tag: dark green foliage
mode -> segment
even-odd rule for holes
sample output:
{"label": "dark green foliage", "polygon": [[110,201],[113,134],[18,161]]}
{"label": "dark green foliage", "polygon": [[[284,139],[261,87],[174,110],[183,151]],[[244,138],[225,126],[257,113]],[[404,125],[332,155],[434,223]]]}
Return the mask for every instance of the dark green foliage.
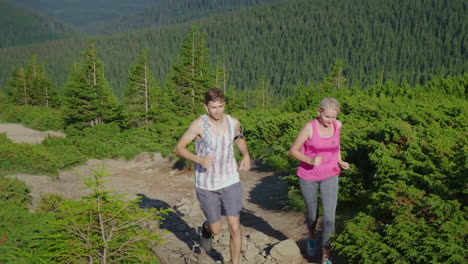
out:
{"label": "dark green foliage", "polygon": [[6,95],[1,92],[0,93],[0,123],[4,122],[4,114],[5,112],[10,106],[7,99]]}
{"label": "dark green foliage", "polygon": [[150,69],[147,55],[147,51],[143,51],[138,60],[133,65],[129,76],[128,85],[124,92],[122,103],[124,107],[124,127],[143,127],[147,129],[153,121],[152,116],[157,107],[161,108],[161,103],[164,101],[162,92],[159,88],[154,80],[151,69]]}
{"label": "dark green foliage", "polygon": [[154,3],[139,12],[125,16],[113,21],[95,24],[85,28],[85,32],[107,34],[111,33],[128,32],[145,28],[166,25],[185,23],[205,17],[222,14],[227,12],[245,7],[258,5],[264,3],[279,2],[282,0],[193,0],[184,0],[180,1],[162,0]]}
{"label": "dark green foliage", "polygon": [[444,200],[435,195],[427,195],[424,191],[407,185],[400,181],[385,184],[372,196],[370,210],[370,214],[360,213],[351,221],[347,223],[344,231],[337,239],[334,245],[350,263],[456,263],[465,263],[467,254],[466,243],[468,222],[465,217],[466,212],[461,209],[461,204],[456,201]]}
{"label": "dark green foliage", "polygon": [[24,125],[33,129],[44,131],[49,130],[63,130],[65,127],[62,111],[57,109],[47,108],[35,106],[10,106],[2,113],[3,117],[6,122],[17,123],[21,123]]}
{"label": "dark green foliage", "polygon": [[25,183],[15,178],[0,177],[0,196],[1,194],[0,201],[8,201],[16,203],[18,205],[25,207],[31,203],[30,189]]}
{"label": "dark green foliage", "polygon": [[48,232],[49,228],[47,220],[32,213],[24,206],[18,206],[18,204],[9,200],[2,200],[0,202],[0,263],[44,264],[52,262],[41,260],[43,251],[38,248],[33,248],[32,243],[34,238]]}
{"label": "dark green foliage", "polygon": [[[410,87],[425,83],[433,78],[464,74],[467,67],[466,52],[466,35],[462,29],[466,27],[466,7],[461,0],[446,1],[436,0],[427,5],[425,1],[405,1],[401,0],[381,1],[371,0],[357,1],[294,0],[265,6],[247,8],[197,21],[199,30],[205,33],[213,66],[224,60],[228,77],[227,88],[234,87],[236,91],[256,88],[263,76],[273,93],[282,98],[293,95],[297,83],[317,86],[331,71],[335,61],[342,60],[347,86],[361,89],[369,85],[383,84],[390,79],[399,84],[406,80]],[[96,40],[100,56],[106,65],[105,74],[118,97],[122,96],[123,89],[127,84],[128,69],[142,49],[147,48],[150,67],[158,80],[165,80],[183,39],[189,33],[191,25],[182,24],[174,26],[160,27],[126,34],[100,37]],[[19,62],[26,62],[34,53],[45,62],[49,76],[61,88],[66,81],[67,71],[79,50],[85,49],[88,38],[70,41],[52,41],[45,45],[0,49],[0,80],[7,80]],[[0,89],[6,85],[0,82]]]}
{"label": "dark green foliage", "polygon": [[54,151],[41,145],[33,145],[25,143],[16,144],[7,139],[4,134],[0,134],[0,157],[2,158],[0,162],[0,174],[8,173],[23,173],[40,174],[57,175],[59,169],[64,167],[61,160],[62,153],[54,153]]}
{"label": "dark green foliage", "polygon": [[172,112],[163,112],[158,116],[158,120],[153,124],[151,128],[153,141],[153,144],[158,144],[158,150],[164,157],[170,154],[174,154],[173,150],[176,144],[180,138],[186,130],[189,125],[194,119],[196,115],[182,116],[178,116]]}
{"label": "dark green foliage", "polygon": [[49,193],[45,194],[41,194],[41,201],[39,207],[34,211],[39,215],[44,215],[51,212],[58,212],[60,206],[64,203],[65,199],[62,195],[54,193]]}
{"label": "dark green foliage", "polygon": [[163,209],[140,209],[139,200],[123,201],[123,195],[118,195],[106,190],[104,186],[105,177],[109,176],[102,167],[95,172],[93,177],[88,179],[83,178],[85,183],[92,191],[90,195],[85,197],[80,201],[65,200],[62,196],[54,194],[43,195],[41,204],[36,214],[31,213],[24,204],[31,200],[28,196],[29,188],[19,180],[7,178],[0,178],[0,191],[6,195],[0,202],[0,263],[23,263],[27,264],[50,263],[87,263],[91,259],[96,259],[92,263],[142,263],[155,264],[159,262],[152,252],[151,247],[160,242],[159,222],[168,211]]}
{"label": "dark green foliage", "polygon": [[141,10],[145,7],[154,2],[153,0],[134,0],[130,2],[126,0],[101,0],[97,1],[91,0],[79,0],[81,1],[71,0],[66,1],[60,0],[8,0],[8,1],[29,9],[38,10],[46,14],[56,17],[62,21],[80,28],[89,28],[96,27],[97,22],[107,21],[118,18],[126,14],[133,13]]}
{"label": "dark green foliage", "polygon": [[17,105],[25,105],[40,106],[48,108],[55,108],[61,105],[60,99],[58,96],[56,87],[48,77],[45,71],[45,66],[40,66],[37,62],[36,56],[33,55],[25,71],[22,65],[15,69],[9,82],[7,89],[10,102],[11,102]]}
{"label": "dark green foliage", "polygon": [[80,64],[73,70],[64,90],[64,108],[65,118],[67,125],[74,125],[81,128],[109,122],[116,118],[117,103],[113,95],[106,78],[104,76],[104,67],[103,63],[97,56],[95,47],[95,43],[91,42],[84,54],[84,62]]}
{"label": "dark green foliage", "polygon": [[[15,178],[0,177],[0,193],[2,197],[0,199],[0,263],[44,263],[36,261],[35,256],[41,253],[28,250],[31,244],[33,237],[44,232],[47,232],[48,228],[44,219],[35,215],[29,211],[27,206],[31,203],[30,189],[25,183]],[[23,252],[28,254],[19,254],[19,252]]]}
{"label": "dark green foliage", "polygon": [[168,211],[164,209],[140,209],[138,200],[124,201],[122,196],[105,189],[106,177],[110,176],[103,167],[94,172],[93,178],[83,178],[84,182],[92,191],[91,195],[86,196],[80,201],[62,200],[57,197],[55,204],[44,205],[46,215],[52,218],[49,224],[52,231],[47,235],[38,238],[35,244],[48,250],[47,258],[58,263],[70,262],[75,263],[88,263],[90,259],[95,259],[90,263],[159,263],[157,257],[152,253],[151,248],[154,244],[161,242],[160,234],[158,230],[159,222]]}
{"label": "dark green foliage", "polygon": [[353,178],[356,184],[361,181],[372,194],[384,180],[403,180],[411,183],[429,193],[433,193],[449,199],[461,199],[462,195],[461,190],[454,186],[459,185],[466,172],[466,150],[463,146],[467,144],[461,124],[468,122],[462,113],[466,111],[466,101],[453,98],[444,99],[438,95],[436,99],[428,96],[417,99],[408,100],[402,97],[394,98],[384,98],[358,97],[354,100],[347,100],[343,102],[343,112],[349,113],[344,121],[345,127],[343,138],[343,146],[344,152],[350,162],[357,165],[361,176]]}
{"label": "dark green foliage", "polygon": [[304,113],[300,115],[295,113],[286,113],[271,109],[267,111],[258,111],[237,112],[233,115],[239,119],[244,128],[244,134],[247,139],[250,155],[258,159],[261,159],[264,165],[272,169],[284,171],[292,168],[296,162],[286,154],[295,138],[296,134],[305,123],[309,117],[311,113]]}
{"label": "dark green foliage", "polygon": [[181,47],[180,54],[177,61],[173,66],[169,75],[167,83],[167,89],[171,96],[174,104],[174,109],[177,114],[185,116],[191,114],[199,113],[204,102],[204,93],[210,88],[212,88],[213,80],[212,73],[209,66],[209,56],[204,33],[200,32],[197,28],[193,28],[191,32],[187,36]]}
{"label": "dark green foliage", "polygon": [[323,90],[328,93],[335,91],[345,90],[343,89],[346,88],[346,78],[343,73],[344,69],[343,62],[339,60],[334,63],[331,73],[329,77],[324,78],[324,80],[321,84]]}
{"label": "dark green foliage", "polygon": [[14,70],[6,90],[8,95],[9,101],[14,103],[17,105],[27,105],[30,98],[29,87],[27,86],[27,82],[25,72],[23,66],[20,66]]}
{"label": "dark green foliage", "polygon": [[61,100],[58,95],[56,87],[48,77],[45,71],[45,67],[38,66],[38,70],[36,78],[32,80],[34,89],[33,90],[33,98],[32,105],[40,106],[48,108],[56,108],[61,106]]}
{"label": "dark green foliage", "polygon": [[51,17],[44,16],[32,11],[11,4],[4,0],[0,0],[0,32],[2,32],[2,36],[0,39],[0,48],[43,42],[50,40],[69,38],[73,36],[79,36],[78,31],[73,29],[69,26],[62,23]]}
{"label": "dark green foliage", "polygon": [[141,152],[160,152],[159,136],[142,128],[134,128],[123,131],[120,128],[116,123],[110,123],[112,124],[100,125],[85,129],[77,134],[71,134],[65,139],[63,143],[57,142],[70,147],[76,147],[79,152],[86,157],[99,159],[106,158],[123,158],[128,159],[132,158],[137,154]]}

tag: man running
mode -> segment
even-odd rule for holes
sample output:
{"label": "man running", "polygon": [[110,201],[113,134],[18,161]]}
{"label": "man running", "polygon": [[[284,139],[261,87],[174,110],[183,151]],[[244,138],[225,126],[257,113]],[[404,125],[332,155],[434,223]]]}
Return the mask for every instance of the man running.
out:
{"label": "man running", "polygon": [[[239,120],[224,114],[225,100],[223,90],[216,88],[206,91],[204,107],[208,113],[195,119],[175,146],[175,153],[180,156],[196,163],[195,176],[196,194],[207,220],[202,224],[201,247],[207,252],[211,250],[212,236],[220,233],[222,229],[220,219],[222,213],[226,215],[230,233],[230,251],[233,264],[239,264],[242,241],[240,222],[240,215],[242,208],[242,187],[239,177],[239,171],[250,171],[251,164],[247,146],[242,134]],[[234,153],[234,142],[243,156],[238,168]],[[188,150],[186,146],[195,140],[195,154]]]}

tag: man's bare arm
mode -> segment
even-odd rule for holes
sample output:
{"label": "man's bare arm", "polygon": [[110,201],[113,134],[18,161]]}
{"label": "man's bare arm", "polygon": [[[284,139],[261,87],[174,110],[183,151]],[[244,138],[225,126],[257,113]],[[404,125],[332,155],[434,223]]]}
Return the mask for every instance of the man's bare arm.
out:
{"label": "man's bare arm", "polygon": [[179,140],[174,149],[174,152],[181,157],[200,164],[205,168],[211,167],[211,158],[207,157],[201,157],[193,153],[187,149],[187,145],[194,141],[197,137],[201,135],[201,131],[202,127],[200,119],[195,119],[191,124],[187,130]]}
{"label": "man's bare arm", "polygon": [[248,148],[245,140],[242,134],[240,123],[237,119],[234,119],[234,125],[236,140],[235,139],[236,144],[243,156],[243,157],[240,163],[239,170],[243,171],[247,171],[250,170],[251,166],[251,162],[250,157],[248,150]]}

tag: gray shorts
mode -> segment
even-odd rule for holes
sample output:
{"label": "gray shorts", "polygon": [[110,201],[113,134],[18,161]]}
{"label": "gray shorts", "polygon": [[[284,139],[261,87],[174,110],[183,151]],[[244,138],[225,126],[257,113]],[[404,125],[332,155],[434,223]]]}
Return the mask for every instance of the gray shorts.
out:
{"label": "gray shorts", "polygon": [[236,183],[221,189],[212,191],[196,188],[197,197],[203,210],[209,224],[213,224],[219,221],[222,215],[229,216],[240,216],[242,208],[242,186],[240,182]]}

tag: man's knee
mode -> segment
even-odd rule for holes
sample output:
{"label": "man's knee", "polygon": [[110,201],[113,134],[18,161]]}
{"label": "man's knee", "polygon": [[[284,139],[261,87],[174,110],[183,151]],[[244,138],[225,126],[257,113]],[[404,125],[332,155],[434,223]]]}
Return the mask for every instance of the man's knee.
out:
{"label": "man's knee", "polygon": [[210,230],[209,230],[213,235],[217,235],[221,233],[222,229],[221,224],[221,222],[218,222],[214,224],[210,224],[209,226]]}
{"label": "man's knee", "polygon": [[229,227],[230,234],[233,236],[240,236],[241,234],[241,228],[240,223],[232,223],[234,224],[230,224]]}

